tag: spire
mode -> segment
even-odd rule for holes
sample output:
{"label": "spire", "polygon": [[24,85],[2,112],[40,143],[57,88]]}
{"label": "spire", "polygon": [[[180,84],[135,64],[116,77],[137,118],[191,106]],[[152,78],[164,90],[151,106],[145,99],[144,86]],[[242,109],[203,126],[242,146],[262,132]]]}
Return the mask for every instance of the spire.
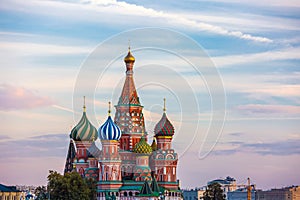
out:
{"label": "spire", "polygon": [[154,175],[153,174],[152,179],[151,188],[153,192],[155,192],[159,193],[160,191],[159,186],[156,179]]}
{"label": "spire", "polygon": [[132,55],[131,53],[130,46],[129,46],[127,55],[124,59],[124,60],[126,64],[126,77],[124,85],[122,91],[121,96],[119,100],[118,104],[126,105],[131,104],[140,105],[139,99],[137,93],[134,82],[133,77],[133,66],[135,59]]}
{"label": "spire", "polygon": [[86,112],[86,105],[85,100],[85,96],[83,96],[83,102],[84,100],[83,107],[83,112]]}
{"label": "spire", "polygon": [[109,103],[108,116],[111,116],[111,102],[109,100],[108,105]]}
{"label": "spire", "polygon": [[162,99],[164,100],[164,105],[163,112],[166,113],[166,98]]}
{"label": "spire", "polygon": [[140,194],[141,195],[151,195],[153,193],[150,186],[149,185],[149,184],[146,179],[141,189]]}

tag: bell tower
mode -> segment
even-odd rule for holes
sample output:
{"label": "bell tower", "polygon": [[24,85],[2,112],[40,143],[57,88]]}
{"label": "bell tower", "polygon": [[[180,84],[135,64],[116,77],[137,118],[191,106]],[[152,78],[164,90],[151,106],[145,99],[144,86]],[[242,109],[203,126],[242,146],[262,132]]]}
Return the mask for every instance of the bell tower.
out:
{"label": "bell tower", "polygon": [[115,122],[120,128],[122,132],[122,136],[119,143],[120,150],[132,151],[134,147],[140,140],[143,133],[146,135],[145,128],[144,124],[143,107],[140,102],[135,86],[133,76],[133,68],[135,60],[133,56],[129,47],[127,56],[123,59],[126,65],[126,77],[122,92],[117,105],[115,106],[116,110],[115,118]]}

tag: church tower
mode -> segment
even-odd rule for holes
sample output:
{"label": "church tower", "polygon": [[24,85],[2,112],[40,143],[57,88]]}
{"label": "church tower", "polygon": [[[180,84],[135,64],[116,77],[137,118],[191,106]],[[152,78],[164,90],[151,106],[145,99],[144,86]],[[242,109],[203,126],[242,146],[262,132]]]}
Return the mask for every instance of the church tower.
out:
{"label": "church tower", "polygon": [[[89,167],[88,157],[88,153],[87,149],[92,145],[93,140],[97,139],[97,130],[91,123],[87,118],[85,102],[85,96],[84,99],[83,113],[81,118],[77,125],[71,130],[70,137],[70,143],[68,155],[67,162],[69,162],[68,166],[66,166],[65,173],[73,170],[75,169],[83,178],[85,175],[85,169]],[[72,166],[71,164],[70,162],[72,162]]]}
{"label": "church tower", "polygon": [[119,143],[120,149],[128,151],[132,151],[134,147],[140,140],[143,133],[145,133],[144,118],[142,111],[143,107],[140,102],[135,86],[133,76],[133,68],[135,60],[131,52],[129,47],[127,56],[123,59],[126,65],[126,77],[122,92],[117,105],[116,106],[115,122],[120,128],[122,132],[122,136]]}
{"label": "church tower", "polygon": [[164,101],[164,106],[162,118],[160,120],[156,125],[154,130],[156,141],[157,139],[157,146],[155,143],[151,145],[154,146],[158,149],[154,151],[151,157],[151,167],[154,172],[156,176],[157,181],[160,186],[170,189],[178,189],[179,184],[177,181],[177,168],[178,156],[174,149],[172,149],[172,141],[174,133],[174,127],[167,117],[166,113],[165,98]]}
{"label": "church tower", "polygon": [[134,172],[133,179],[135,181],[151,181],[152,179],[151,173],[151,169],[149,166],[149,157],[152,152],[152,148],[151,147],[145,140],[144,134],[140,141],[135,146],[133,151],[136,155],[136,162],[135,167],[133,171]]}
{"label": "church tower", "polygon": [[119,189],[122,185],[121,168],[121,158],[119,154],[118,142],[121,137],[121,131],[119,127],[114,123],[110,115],[111,111],[110,106],[110,101],[109,106],[108,117],[106,121],[99,129],[98,133],[102,143],[102,149],[99,160],[99,172],[98,193],[100,199],[104,199],[109,195],[115,195],[118,193]]}

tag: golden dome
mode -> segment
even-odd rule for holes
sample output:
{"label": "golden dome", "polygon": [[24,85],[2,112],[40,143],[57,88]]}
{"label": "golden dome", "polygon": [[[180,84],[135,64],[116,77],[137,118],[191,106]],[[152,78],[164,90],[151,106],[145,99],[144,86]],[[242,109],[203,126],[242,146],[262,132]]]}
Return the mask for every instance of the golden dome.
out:
{"label": "golden dome", "polygon": [[133,62],[131,63],[135,62],[135,59],[131,53],[130,48],[129,48],[127,56],[124,58],[125,63],[128,63]]}

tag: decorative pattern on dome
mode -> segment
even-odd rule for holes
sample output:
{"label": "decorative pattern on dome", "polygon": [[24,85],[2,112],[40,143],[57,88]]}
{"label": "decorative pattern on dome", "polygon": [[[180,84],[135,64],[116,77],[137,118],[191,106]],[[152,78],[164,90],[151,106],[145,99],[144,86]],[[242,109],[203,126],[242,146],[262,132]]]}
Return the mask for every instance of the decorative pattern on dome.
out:
{"label": "decorative pattern on dome", "polygon": [[76,141],[91,141],[96,138],[97,138],[97,129],[91,124],[86,115],[86,112],[84,111],[82,116],[80,120],[76,126],[71,130],[70,137],[71,138]]}
{"label": "decorative pattern on dome", "polygon": [[173,136],[174,134],[174,127],[168,119],[165,112],[164,114],[163,112],[163,115],[161,119],[157,124],[158,125],[156,125],[154,130],[155,136]]}
{"label": "decorative pattern on dome", "polygon": [[100,127],[98,132],[101,140],[119,140],[121,137],[121,131],[119,127],[114,123],[111,117],[112,116],[108,116],[108,118],[104,124]]}
{"label": "decorative pattern on dome", "polygon": [[151,154],[152,152],[152,148],[146,141],[144,136],[142,136],[140,141],[136,144],[133,151],[136,153],[143,154]]}

